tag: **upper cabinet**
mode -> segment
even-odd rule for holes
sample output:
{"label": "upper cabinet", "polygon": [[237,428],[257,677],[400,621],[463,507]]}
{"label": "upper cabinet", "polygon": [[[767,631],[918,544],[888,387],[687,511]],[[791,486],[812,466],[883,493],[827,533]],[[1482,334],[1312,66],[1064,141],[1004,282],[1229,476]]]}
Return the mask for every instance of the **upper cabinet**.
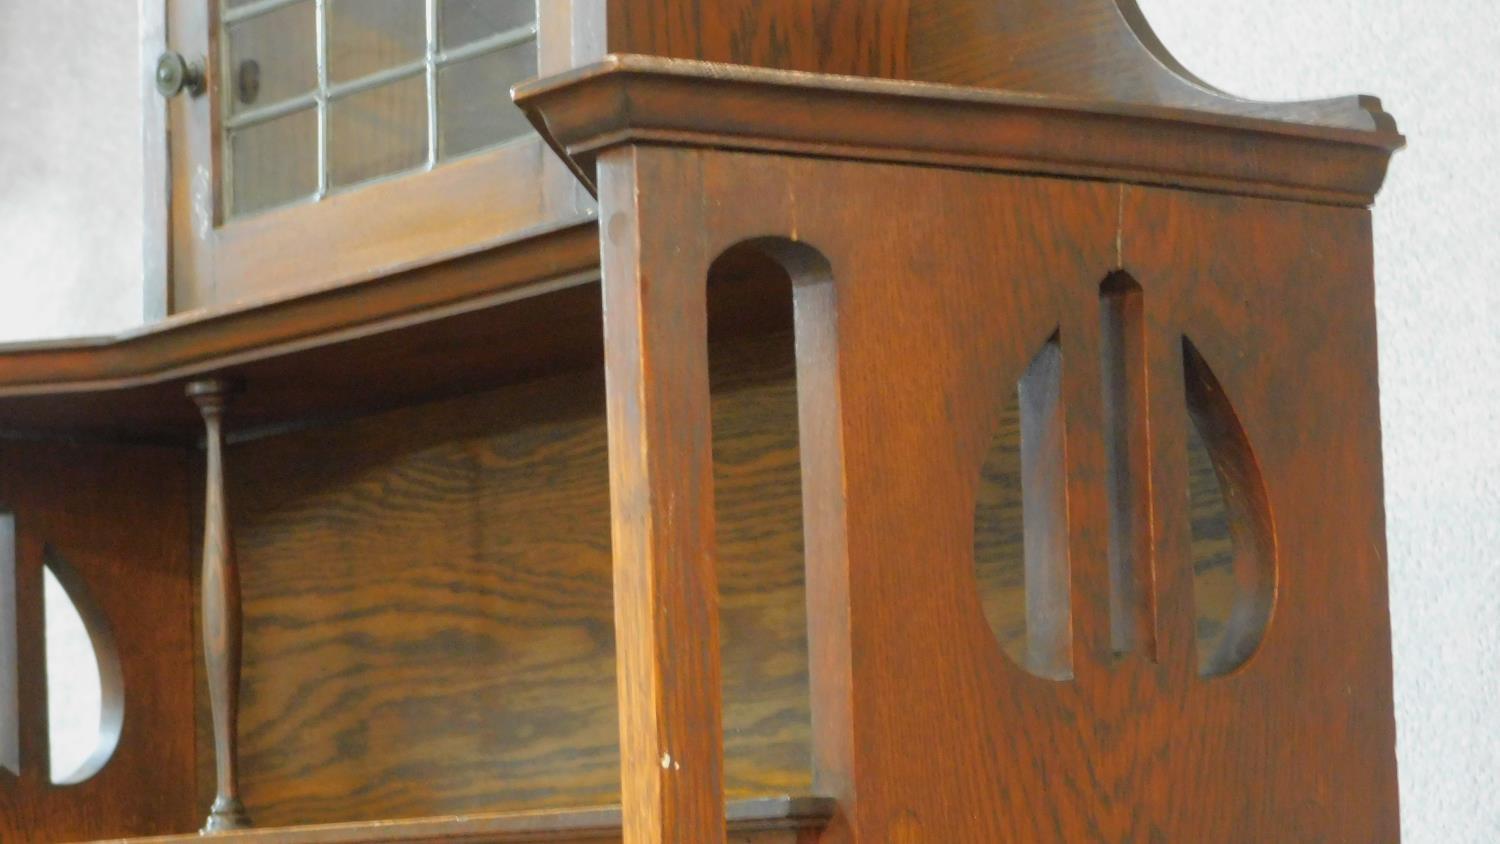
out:
{"label": "upper cabinet", "polygon": [[239,306],[366,279],[464,252],[592,214],[592,201],[541,141],[509,96],[511,84],[564,70],[596,54],[571,3],[551,0],[168,0],[169,43],[189,79],[168,107],[171,140],[171,312]]}

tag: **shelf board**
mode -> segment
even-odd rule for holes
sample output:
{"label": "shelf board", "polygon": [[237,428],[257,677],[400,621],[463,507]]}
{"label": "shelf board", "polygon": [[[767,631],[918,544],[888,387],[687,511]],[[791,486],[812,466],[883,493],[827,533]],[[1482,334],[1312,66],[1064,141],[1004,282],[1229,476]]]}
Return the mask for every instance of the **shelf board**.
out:
{"label": "shelf board", "polygon": [[191,441],[202,433],[196,410],[183,396],[184,383],[194,378],[227,376],[247,382],[247,393],[235,402],[234,429],[266,427],[459,393],[601,360],[597,229],[590,221],[532,235],[444,261],[307,294],[174,317],[119,336],[0,345],[0,436],[60,435],[89,438]]}
{"label": "shelf board", "polygon": [[[475,815],[245,830],[211,836],[212,840],[233,844],[272,842],[279,844],[361,844],[377,842],[499,844],[590,842],[617,842],[621,840],[621,809],[614,807]],[[777,797],[731,802],[727,808],[729,833],[745,844],[792,844],[814,840],[834,813],[834,800],[814,797]],[[125,844],[169,844],[205,841],[205,837],[195,834],[114,840]]]}

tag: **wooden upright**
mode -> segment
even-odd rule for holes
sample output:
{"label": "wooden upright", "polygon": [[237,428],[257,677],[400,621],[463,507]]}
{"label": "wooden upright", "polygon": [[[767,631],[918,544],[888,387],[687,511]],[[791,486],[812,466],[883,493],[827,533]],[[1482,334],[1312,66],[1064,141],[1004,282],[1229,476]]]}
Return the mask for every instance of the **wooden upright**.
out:
{"label": "wooden upright", "polygon": [[[183,493],[182,468],[136,477],[135,510],[90,513],[108,535],[147,531],[140,508],[173,528],[174,597],[191,581],[186,524],[203,521],[200,798],[184,787],[160,811],[11,813],[0,818],[6,841],[190,831],[183,821],[213,804],[207,832],[247,841],[903,842],[1397,841],[1398,829],[1369,209],[1402,138],[1373,97],[1272,105],[1232,98],[1190,75],[1165,51],[1130,0],[673,0],[597,0],[573,4],[574,67],[513,92],[543,140],[597,202],[597,213],[313,292],[176,320],[115,341],[13,348],[0,355],[0,429],[18,433],[0,470],[0,510],[15,511],[24,562],[41,542],[80,546],[79,528],[41,518],[76,490],[49,477],[57,464],[105,467],[190,451],[207,422],[204,510]],[[183,772],[183,749],[131,729],[130,693],[158,702],[181,678],[192,647],[125,659],[126,726],[117,752]],[[112,620],[127,654],[161,624],[187,627],[189,606],[166,618],[127,611]],[[0,773],[0,807],[53,805],[67,797]],[[984,531],[1002,532],[1011,567],[992,577]],[[241,385],[232,444],[218,427],[229,385]],[[239,697],[242,574],[246,695]],[[191,738],[192,718],[151,726]],[[22,689],[38,667],[22,649]],[[186,381],[203,420],[179,398]],[[74,452],[48,439],[95,441]]]}

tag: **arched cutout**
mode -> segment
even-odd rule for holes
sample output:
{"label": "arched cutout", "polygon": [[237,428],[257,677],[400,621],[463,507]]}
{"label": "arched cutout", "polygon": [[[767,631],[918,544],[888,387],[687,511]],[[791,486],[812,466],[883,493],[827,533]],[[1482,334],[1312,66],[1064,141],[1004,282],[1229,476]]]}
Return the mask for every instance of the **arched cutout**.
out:
{"label": "arched cutout", "polygon": [[809,652],[809,599],[807,562],[813,540],[805,531],[802,393],[809,388],[803,376],[804,322],[820,322],[807,302],[831,289],[828,262],[812,247],[777,237],[745,241],[725,251],[709,266],[707,295],[711,425],[713,437],[716,559],[720,593],[720,628],[726,790],[732,795],[764,794],[769,790],[803,791],[812,788],[812,686]]}
{"label": "arched cutout", "polygon": [[1186,401],[1189,419],[1188,486],[1199,673],[1204,676],[1226,675],[1248,662],[1262,640],[1272,614],[1276,591],[1276,565],[1273,525],[1262,476],[1245,433],[1223,389],[1197,348],[1184,336],[1182,344]]}
{"label": "arched cutout", "polygon": [[121,667],[114,637],[105,615],[93,600],[82,577],[51,547],[45,551],[44,578],[44,611],[46,622],[47,688],[51,782],[62,786],[84,782],[99,772],[109,760],[117,745],[123,723],[123,693]]}
{"label": "arched cutout", "polygon": [[1071,644],[1070,577],[1068,564],[1061,380],[1062,355],[1058,336],[1054,334],[1035,356],[1001,410],[1000,420],[982,466],[975,513],[975,563],[986,620],[1005,653],[1032,674],[1057,681],[1072,678]]}
{"label": "arched cutout", "polygon": [[19,731],[19,710],[16,583],[16,536],[14,515],[7,512],[0,512],[0,769],[15,775],[20,774]]}

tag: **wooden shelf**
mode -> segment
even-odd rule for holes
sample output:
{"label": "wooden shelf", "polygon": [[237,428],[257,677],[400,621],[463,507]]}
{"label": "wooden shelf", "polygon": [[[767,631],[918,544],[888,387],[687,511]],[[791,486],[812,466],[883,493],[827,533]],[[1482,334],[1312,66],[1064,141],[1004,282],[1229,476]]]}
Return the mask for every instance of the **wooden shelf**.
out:
{"label": "wooden shelf", "polygon": [[[280,844],[363,844],[367,842],[488,842],[496,844],[520,844],[524,842],[607,842],[621,840],[621,809],[616,807],[461,816],[248,830],[211,836],[211,840],[235,844],[242,842],[276,842]],[[793,844],[815,840],[834,813],[834,800],[814,797],[778,797],[732,802],[727,807],[729,834],[745,844]],[[196,834],[115,840],[137,844],[205,841],[205,837]]]}
{"label": "wooden shelf", "polygon": [[319,292],[174,317],[119,336],[0,345],[0,435],[191,441],[201,434],[195,408],[181,396],[185,381],[214,375],[244,380],[249,388],[236,406],[236,429],[270,427],[460,393],[601,360],[597,228],[589,221],[536,234],[408,270]]}

